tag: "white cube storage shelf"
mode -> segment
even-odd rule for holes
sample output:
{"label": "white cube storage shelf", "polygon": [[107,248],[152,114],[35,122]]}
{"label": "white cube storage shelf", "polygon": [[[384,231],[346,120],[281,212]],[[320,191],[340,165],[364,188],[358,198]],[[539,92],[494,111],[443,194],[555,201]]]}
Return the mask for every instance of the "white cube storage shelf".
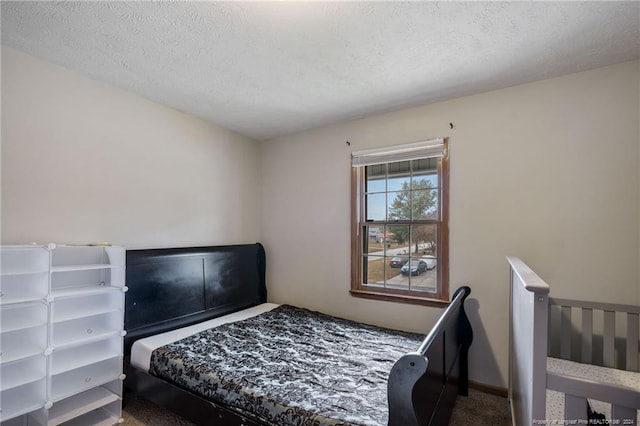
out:
{"label": "white cube storage shelf", "polygon": [[4,306],[0,313],[0,323],[2,326],[2,332],[7,332],[37,327],[41,325],[46,325],[48,321],[47,305],[42,302],[27,302],[25,303],[18,303]]}
{"label": "white cube storage shelf", "polygon": [[79,318],[83,318],[99,314],[119,311],[122,315],[123,299],[123,294],[121,290],[117,291],[106,291],[99,288],[92,293],[86,290],[82,293],[76,294],[72,297],[68,295],[64,297],[55,297],[52,304],[52,321],[56,324],[62,322]]}
{"label": "white cube storage shelf", "polygon": [[48,424],[52,426],[64,423],[92,412],[110,406],[108,411],[114,415],[111,416],[112,422],[110,424],[117,422],[120,416],[115,405],[119,403],[120,399],[118,395],[120,391],[121,384],[119,380],[109,382],[102,386],[95,387],[65,399],[55,404],[49,411],[48,420]]}
{"label": "white cube storage shelf", "polygon": [[27,246],[3,246],[0,258],[0,273],[4,276],[18,275],[27,274],[25,275],[44,272],[49,272],[50,266],[49,248],[41,246],[37,247]]}
{"label": "white cube storage shelf", "polygon": [[3,406],[2,417],[12,418],[31,411],[36,410],[46,405],[46,376],[36,381],[14,388],[2,391],[1,399]]}
{"label": "white cube storage shelf", "polygon": [[41,273],[26,274],[8,275],[2,274],[1,278],[1,287],[0,306],[15,303],[36,300],[45,300],[48,294],[49,272],[39,272]]}
{"label": "white cube storage shelf", "polygon": [[62,347],[85,342],[88,339],[97,339],[106,338],[113,335],[115,330],[122,330],[123,325],[122,320],[123,313],[120,309],[112,312],[67,320],[53,323],[52,332],[52,342],[55,347]]}
{"label": "white cube storage shelf", "polygon": [[57,374],[52,376],[52,400],[56,402],[62,399],[91,388],[120,378],[120,373],[116,370],[121,363],[117,356],[108,359]]}
{"label": "white cube storage shelf", "polygon": [[72,370],[74,370],[112,358],[119,356],[122,351],[122,340],[119,333],[114,338],[96,341],[80,345],[67,347],[63,349],[55,349],[51,356],[51,375],[57,375]]}
{"label": "white cube storage shelf", "polygon": [[125,277],[125,252],[122,247],[108,246],[69,246],[50,244],[46,246],[0,246],[0,421],[2,426],[111,425],[121,422],[123,336]]}

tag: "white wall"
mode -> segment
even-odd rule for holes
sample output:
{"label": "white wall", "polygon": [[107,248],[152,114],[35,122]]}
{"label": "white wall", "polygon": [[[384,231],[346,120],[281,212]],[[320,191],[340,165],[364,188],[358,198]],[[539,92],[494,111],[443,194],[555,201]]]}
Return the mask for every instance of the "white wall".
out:
{"label": "white wall", "polygon": [[471,284],[473,301],[469,304],[476,337],[471,351],[471,380],[506,388],[508,329],[508,269],[505,255],[518,255],[552,286],[552,296],[630,303],[640,301],[638,268],[640,224],[639,149],[639,65],[636,61],[441,103],[386,114],[269,141],[262,145],[262,239],[267,249],[270,300],[295,304],[362,321],[423,332],[432,327],[439,309],[354,298],[349,295],[350,263],[350,151],[416,141],[437,137],[449,137],[451,146],[450,213],[450,274],[452,290],[461,284]]}
{"label": "white wall", "polygon": [[255,242],[259,237],[259,173],[259,148],[256,142],[182,113],[3,46],[2,53],[2,243],[48,242],[69,243],[108,242],[136,248]]}

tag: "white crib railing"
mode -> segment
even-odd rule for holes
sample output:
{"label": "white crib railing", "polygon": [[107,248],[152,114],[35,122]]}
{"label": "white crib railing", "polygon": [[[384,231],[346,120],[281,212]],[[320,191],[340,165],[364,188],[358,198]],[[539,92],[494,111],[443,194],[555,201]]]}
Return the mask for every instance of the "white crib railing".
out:
{"label": "white crib railing", "polygon": [[530,425],[538,421],[544,421],[546,408],[546,376],[548,305],[549,286],[529,268],[526,264],[516,257],[507,257],[510,264],[510,322],[509,339],[510,343],[509,360],[509,399],[511,404],[512,420],[515,425]]}
{"label": "white crib railing", "polygon": [[[639,361],[639,328],[640,306],[549,298],[550,306],[557,306],[560,310],[560,325],[550,321],[551,329],[559,330],[560,350],[559,358],[568,360],[572,359],[572,336],[574,332],[574,324],[573,320],[576,316],[581,319],[579,358],[572,360],[588,364],[594,364],[636,372],[640,371]],[[616,335],[624,335],[624,363],[616,363]],[[603,320],[601,334],[596,335],[594,328],[594,314],[602,315]],[[594,336],[602,337],[602,354],[596,354],[596,346],[594,346]],[[602,355],[602,362],[596,362],[595,355]],[[616,323],[616,316],[624,318],[622,323]]]}
{"label": "white crib railing", "polygon": [[[638,349],[640,307],[634,306],[548,298],[549,286],[517,257],[507,257],[510,265],[509,392],[513,425],[546,424],[546,389],[564,393],[564,415],[566,420],[586,422],[587,398],[593,399],[611,404],[611,417],[608,424],[636,424],[637,412],[640,407],[640,390],[547,371],[547,357],[550,304],[560,308],[560,325],[552,324],[553,331],[560,333],[560,357],[571,361],[572,349],[571,342],[574,334],[573,311],[579,312],[580,324],[580,358],[575,361],[593,365],[595,347],[594,337],[602,338],[602,366],[616,368],[616,323],[616,315],[624,316],[621,335],[626,335],[624,363],[619,368],[637,372],[640,368]],[[598,313],[598,327],[594,327],[594,311],[602,311],[602,321]]]}
{"label": "white crib railing", "polygon": [[581,378],[552,373],[547,373],[547,389],[564,393],[564,418],[570,420],[586,420],[587,406],[587,399],[593,399],[611,404],[611,417],[606,419],[607,424],[628,425],[636,425],[638,408],[640,408],[640,390],[628,388],[622,386],[603,383]]}

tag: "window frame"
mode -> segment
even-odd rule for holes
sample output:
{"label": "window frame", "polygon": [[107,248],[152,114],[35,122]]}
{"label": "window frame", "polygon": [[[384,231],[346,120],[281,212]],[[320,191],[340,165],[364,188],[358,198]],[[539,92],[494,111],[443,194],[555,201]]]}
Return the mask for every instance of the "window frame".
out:
{"label": "window frame", "polygon": [[[438,306],[449,303],[449,226],[449,151],[448,138],[443,138],[443,155],[438,159],[437,173],[439,181],[438,189],[439,207],[439,220],[435,221],[438,227],[436,245],[437,249],[436,254],[438,261],[436,282],[438,287],[436,293],[397,289],[372,287],[362,282],[364,254],[363,250],[362,231],[373,222],[366,221],[363,203],[363,192],[366,185],[365,166],[352,167],[351,178],[351,283],[350,294],[355,297],[359,297],[396,302],[414,304]],[[425,223],[421,220],[391,221],[386,216],[384,221],[375,221],[374,224],[389,225],[419,223]]]}

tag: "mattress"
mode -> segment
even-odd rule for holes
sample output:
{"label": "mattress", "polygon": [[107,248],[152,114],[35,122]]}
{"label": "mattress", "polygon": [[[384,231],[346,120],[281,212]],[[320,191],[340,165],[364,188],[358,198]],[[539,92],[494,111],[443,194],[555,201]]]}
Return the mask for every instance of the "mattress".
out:
{"label": "mattress", "polygon": [[146,372],[149,372],[151,355],[154,350],[163,346],[180,340],[193,335],[204,330],[216,327],[231,322],[244,320],[269,311],[279,306],[278,304],[268,303],[263,304],[196,324],[186,327],[155,335],[135,341],[132,347],[130,364]]}
{"label": "mattress", "polygon": [[149,373],[268,425],[386,425],[388,421],[387,394],[388,375],[396,360],[419,347],[423,336],[358,323],[287,305],[282,305],[260,314],[240,321],[229,322],[157,348],[152,352]]}
{"label": "mattress", "polygon": [[[618,386],[622,386],[640,391],[640,373],[580,363],[556,358],[547,357],[547,371],[553,373],[583,378],[602,383],[606,383]],[[564,394],[556,391],[547,390],[546,395],[546,419],[551,421],[556,420],[560,421],[564,419]],[[611,419],[611,404],[593,399],[587,399],[590,405],[592,410],[604,415],[606,419]],[[638,410],[637,420],[636,424],[640,424],[640,410]]]}

